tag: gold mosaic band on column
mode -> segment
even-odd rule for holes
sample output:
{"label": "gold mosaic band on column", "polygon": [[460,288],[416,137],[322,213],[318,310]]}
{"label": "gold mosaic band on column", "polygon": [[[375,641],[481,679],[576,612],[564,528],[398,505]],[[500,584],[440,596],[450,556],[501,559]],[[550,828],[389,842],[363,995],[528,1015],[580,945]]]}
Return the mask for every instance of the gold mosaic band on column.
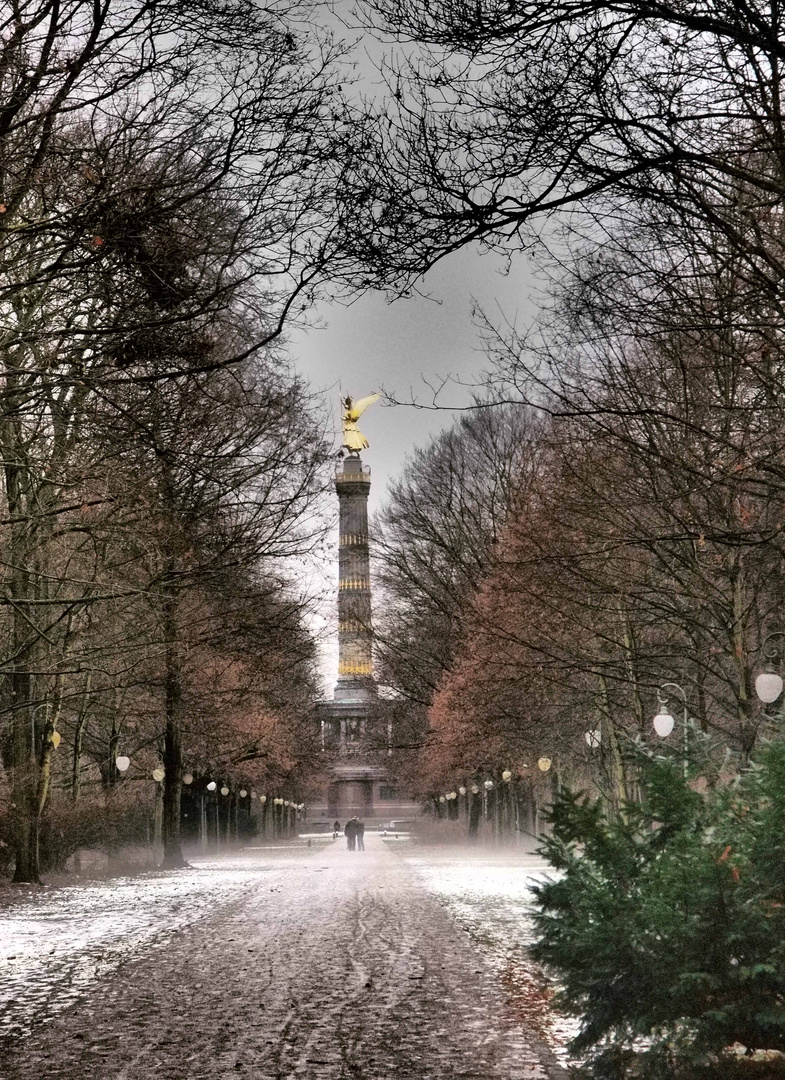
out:
{"label": "gold mosaic band on column", "polygon": [[339,675],[364,676],[368,676],[372,675],[372,665],[369,663],[359,662],[339,661]]}
{"label": "gold mosaic band on column", "polygon": [[356,577],[354,578],[343,579],[339,581],[339,588],[343,590],[356,590],[361,589],[370,590],[370,579],[368,578]]}

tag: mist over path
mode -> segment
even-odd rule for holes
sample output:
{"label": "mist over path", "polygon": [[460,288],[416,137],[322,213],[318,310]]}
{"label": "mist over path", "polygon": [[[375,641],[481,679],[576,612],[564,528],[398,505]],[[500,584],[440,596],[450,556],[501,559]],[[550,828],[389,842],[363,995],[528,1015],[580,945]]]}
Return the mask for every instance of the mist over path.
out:
{"label": "mist over path", "polygon": [[[0,1076],[7,1080],[47,1077],[74,1080],[130,1080],[232,1077],[266,1080],[302,1077],[312,1080],[427,1080],[438,1077],[495,1080],[555,1080],[565,1075],[534,1032],[528,1031],[511,1007],[493,964],[423,883],[422,864],[428,855],[417,849],[418,869],[372,833],[365,852],[348,852],[340,841],[321,849],[253,849],[148,881],[105,883],[86,900],[92,886],[46,892],[44,913],[36,897],[3,911],[7,926],[39,923],[41,952],[51,951],[55,973],[48,979],[40,956],[6,958],[5,964],[16,965],[16,1006],[27,1004],[40,1018],[54,1011],[52,1021],[6,1039],[0,1052]],[[81,937],[72,919],[85,902],[92,906]],[[27,986],[23,970],[38,963]],[[65,943],[71,940],[71,968]]]}

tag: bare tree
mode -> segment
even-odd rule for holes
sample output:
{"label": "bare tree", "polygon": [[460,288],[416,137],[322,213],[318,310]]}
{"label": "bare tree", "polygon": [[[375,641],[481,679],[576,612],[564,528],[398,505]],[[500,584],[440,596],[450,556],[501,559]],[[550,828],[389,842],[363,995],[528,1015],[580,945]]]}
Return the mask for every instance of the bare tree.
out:
{"label": "bare tree", "polygon": [[[498,342],[496,391],[536,400],[551,419],[544,431],[539,481],[513,513],[503,544],[464,620],[462,642],[434,706],[434,721],[447,742],[441,756],[484,753],[493,740],[509,756],[547,751],[586,758],[585,730],[601,729],[614,798],[624,791],[625,779],[617,749],[621,732],[646,738],[659,684],[676,679],[686,690],[691,714],[704,730],[745,756],[769,720],[753,702],[752,683],[763,635],[777,625],[782,596],[782,320],[763,287],[748,275],[721,230],[699,236],[656,217],[649,228],[617,233],[613,247],[578,262],[539,341],[514,335]],[[774,251],[780,243],[777,217],[760,225]]]}
{"label": "bare tree", "polygon": [[[169,384],[244,363],[279,335],[287,319],[305,306],[328,271],[344,278],[348,268],[338,194],[349,130],[334,68],[339,52],[309,25],[297,3],[267,10],[246,2],[179,4],[111,1],[95,8],[36,0],[0,10],[0,226],[0,352],[3,364],[0,392],[0,447],[3,459],[3,599],[8,621],[3,691],[11,729],[3,743],[18,812],[16,880],[37,880],[37,836],[59,697],[46,680],[60,679],[74,620],[87,603],[97,602],[107,578],[99,550],[85,579],[73,574],[75,558],[62,550],[65,533],[97,536],[99,523],[73,520],[88,505],[110,504],[119,494],[104,482],[104,443],[86,441],[91,421],[107,403],[119,411],[125,387]],[[79,557],[91,562],[87,539]]]}
{"label": "bare tree", "polygon": [[321,468],[326,460],[326,446],[307,409],[303,387],[296,381],[285,383],[272,365],[269,373],[225,374],[220,371],[174,384],[143,384],[122,400],[112,419],[112,409],[102,412],[113,428],[120,454],[137,474],[136,497],[151,525],[129,539],[138,544],[145,579],[141,586],[155,614],[162,657],[162,677],[165,715],[163,836],[165,865],[182,865],[179,839],[185,643],[193,635],[193,611],[186,623],[181,612],[184,594],[244,575],[253,576],[262,566],[305,553],[320,531],[313,503],[322,486]]}
{"label": "bare tree", "polygon": [[[774,293],[783,269],[779,255],[760,241],[757,226],[761,211],[775,211],[783,196],[781,68],[785,45],[781,10],[775,3],[701,2],[688,8],[675,4],[583,2],[543,5],[525,2],[467,4],[462,0],[369,0],[360,5],[359,20],[386,40],[402,43],[386,72],[389,95],[378,107],[380,122],[365,146],[365,168],[357,173],[358,249],[391,283],[405,286],[426,268],[462,245],[478,241],[507,250],[532,245],[538,227],[554,214],[573,212],[592,218],[594,238],[642,205],[667,207],[699,229],[707,225],[718,228]],[[746,204],[733,199],[742,184],[749,191]]]}
{"label": "bare tree", "polygon": [[393,485],[388,503],[379,514],[375,547],[377,579],[385,595],[385,611],[376,628],[377,648],[382,667],[382,679],[413,702],[427,707],[440,678],[451,662],[463,610],[487,568],[491,551],[498,542],[525,475],[536,470],[537,421],[529,410],[518,406],[491,408],[479,406],[476,411],[465,416],[426,447],[416,451],[401,480]]}

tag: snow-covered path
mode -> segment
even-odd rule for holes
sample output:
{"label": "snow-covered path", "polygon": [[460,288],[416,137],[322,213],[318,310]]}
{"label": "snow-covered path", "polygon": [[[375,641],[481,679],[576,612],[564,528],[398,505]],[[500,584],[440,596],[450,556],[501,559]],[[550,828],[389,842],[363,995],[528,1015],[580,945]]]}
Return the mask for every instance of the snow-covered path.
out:
{"label": "snow-covered path", "polygon": [[547,865],[539,856],[508,848],[487,848],[477,845],[459,849],[453,847],[433,848],[405,854],[404,859],[425,887],[443,903],[456,923],[478,944],[486,959],[496,970],[513,1004],[517,1006],[525,1021],[554,1052],[559,1060],[567,1064],[566,1044],[579,1033],[577,1020],[556,1013],[549,1005],[554,990],[526,953],[533,939],[533,900],[530,887],[547,876]]}
{"label": "snow-covered path", "polygon": [[0,913],[0,1076],[5,1080],[90,1080],[242,1076],[255,1080],[305,1077],[314,1080],[427,1080],[445,1077],[466,1080],[554,1080],[564,1074],[543,1041],[548,1033],[540,1025],[525,1026],[500,967],[501,946],[524,925],[525,881],[542,866],[514,857],[498,869],[508,898],[505,930],[494,915],[487,864],[482,872],[476,916],[485,936],[466,924],[472,903],[462,883],[479,865],[417,849],[391,851],[380,837],[370,836],[366,853],[349,853],[338,843],[326,849],[250,850],[180,872],[37,892]]}
{"label": "snow-covered path", "polygon": [[219,862],[202,862],[191,870],[116,879],[64,888],[29,891],[23,902],[0,911],[0,1039],[28,1034],[44,1018],[49,1021],[81,997],[98,980],[107,976],[129,960],[145,958],[154,969],[156,959],[155,950],[164,947],[174,934],[214,911],[216,907],[243,896],[249,890],[258,887],[273,867],[256,861],[224,859]]}

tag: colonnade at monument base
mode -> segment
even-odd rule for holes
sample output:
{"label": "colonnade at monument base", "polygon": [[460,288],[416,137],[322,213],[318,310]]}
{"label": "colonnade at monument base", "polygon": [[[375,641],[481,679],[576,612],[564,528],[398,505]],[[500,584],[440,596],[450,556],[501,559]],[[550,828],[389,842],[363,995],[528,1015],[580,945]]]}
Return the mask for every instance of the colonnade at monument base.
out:
{"label": "colonnade at monument base", "polygon": [[[321,801],[312,801],[309,806],[309,820],[343,824],[352,816],[362,817],[366,824],[384,826],[396,822],[404,825],[419,817],[422,807],[404,792],[397,789],[386,768],[390,734],[385,716],[384,703],[372,692],[365,695],[354,694],[353,699],[322,702],[319,709],[322,748],[329,771],[329,780]],[[345,685],[336,689],[336,696],[351,697]]]}
{"label": "colonnade at monument base", "polygon": [[340,766],[334,769],[328,786],[326,802],[312,802],[308,809],[308,820],[310,825],[323,823],[326,829],[336,821],[343,827],[348,819],[354,816],[360,817],[371,828],[407,830],[420,817],[422,809],[420,804],[412,801],[391,786],[380,770],[376,770],[372,767],[359,767],[347,766],[345,771]]}

